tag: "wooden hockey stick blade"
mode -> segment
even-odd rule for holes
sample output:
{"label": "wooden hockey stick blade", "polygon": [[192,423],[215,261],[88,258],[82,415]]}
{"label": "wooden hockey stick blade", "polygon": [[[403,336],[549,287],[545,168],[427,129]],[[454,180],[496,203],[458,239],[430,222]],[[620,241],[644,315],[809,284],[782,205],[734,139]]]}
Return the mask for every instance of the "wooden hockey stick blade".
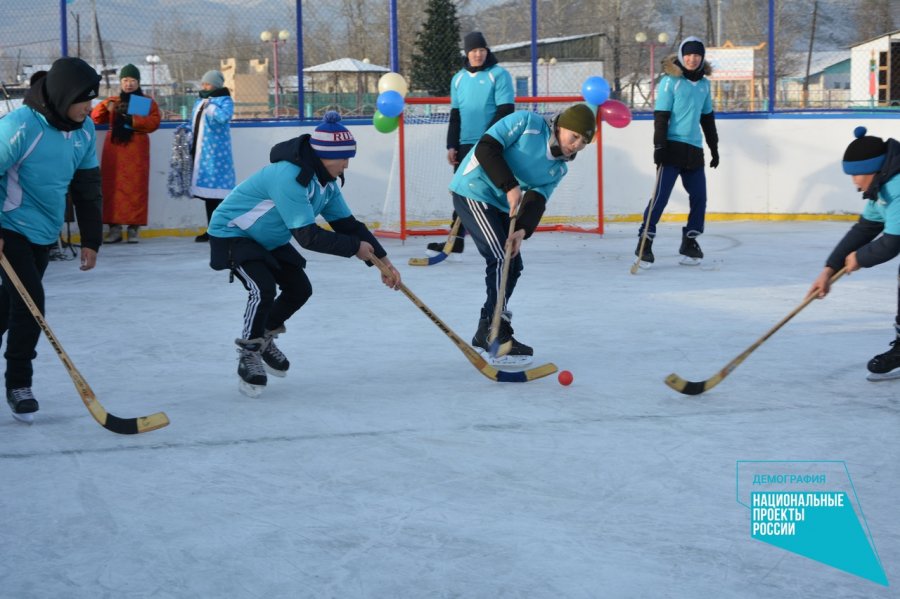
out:
{"label": "wooden hockey stick blade", "polygon": [[[558,371],[556,364],[549,363],[525,370],[519,371],[501,371],[489,364],[480,353],[462,339],[404,284],[400,283],[400,291],[444,333],[465,356],[476,369],[489,379],[499,382],[527,382],[548,376]],[[374,256],[371,261],[384,273],[389,272],[383,262]]]}
{"label": "wooden hockey stick blade", "polygon": [[449,257],[448,253],[440,252],[434,256],[423,258],[410,258],[408,261],[408,265],[413,266],[428,266],[440,263]]}
{"label": "wooden hockey stick blade", "polygon": [[461,223],[459,217],[457,216],[452,226],[447,239],[441,251],[437,255],[425,258],[410,258],[408,262],[409,266],[428,266],[440,263],[448,258],[454,246]]}
{"label": "wooden hockey stick blade", "polygon": [[[716,386],[735,369],[754,351],[783,326],[807,306],[817,297],[813,293],[805,298],[803,302],[799,305],[755,342],[713,376],[706,380],[697,382],[688,381],[673,372],[665,378],[665,384],[674,390],[687,395],[699,395]],[[830,280],[829,285],[835,282],[846,273],[846,267],[833,275]]]}
{"label": "wooden hockey stick blade", "polygon": [[95,394],[86,381],[74,365],[49,326],[32,298],[14,270],[4,254],[0,254],[0,264],[17,290],[22,299],[50,342],[69,374],[83,402],[95,420],[106,429],[119,434],[134,434],[152,431],[170,424],[166,413],[160,412],[148,416],[123,419],[108,413],[96,398]]}

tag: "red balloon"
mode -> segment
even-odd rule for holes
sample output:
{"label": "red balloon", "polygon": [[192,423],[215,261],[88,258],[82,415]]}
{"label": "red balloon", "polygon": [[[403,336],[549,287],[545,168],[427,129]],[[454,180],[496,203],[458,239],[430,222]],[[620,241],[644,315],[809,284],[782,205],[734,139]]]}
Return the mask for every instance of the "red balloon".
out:
{"label": "red balloon", "polygon": [[611,126],[617,128],[622,128],[628,125],[632,119],[632,115],[630,110],[627,105],[617,100],[609,99],[599,106],[600,113],[603,121],[607,122]]}

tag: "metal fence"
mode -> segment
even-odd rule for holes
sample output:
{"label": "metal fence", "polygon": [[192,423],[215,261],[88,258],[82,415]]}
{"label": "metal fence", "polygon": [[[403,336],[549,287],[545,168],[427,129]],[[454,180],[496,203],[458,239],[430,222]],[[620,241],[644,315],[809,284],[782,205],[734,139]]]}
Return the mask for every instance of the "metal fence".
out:
{"label": "metal fence", "polygon": [[711,66],[717,112],[850,109],[900,110],[900,29],[900,4],[893,0],[768,0],[596,1],[589,6],[560,0],[515,0],[503,3],[485,3],[472,0],[344,0],[317,3],[294,0],[214,0],[185,2],[106,0],[62,0],[38,4],[7,1],[0,29],[0,76],[6,96],[0,99],[0,113],[14,106],[27,88],[29,76],[61,55],[82,56],[104,75],[102,95],[118,93],[118,70],[129,62],[140,68],[142,88],[157,99],[167,120],[186,120],[205,70],[221,69],[235,99],[237,118],[315,119],[330,108],[355,117],[374,114],[378,79],[384,72],[397,71],[409,81],[412,95],[436,95],[423,73],[447,80],[462,63],[461,37],[472,30],[482,31],[499,61],[513,76],[517,95],[574,95],[588,76],[601,75],[609,81],[614,96],[638,111],[652,111],[664,61],[688,34],[705,39]]}

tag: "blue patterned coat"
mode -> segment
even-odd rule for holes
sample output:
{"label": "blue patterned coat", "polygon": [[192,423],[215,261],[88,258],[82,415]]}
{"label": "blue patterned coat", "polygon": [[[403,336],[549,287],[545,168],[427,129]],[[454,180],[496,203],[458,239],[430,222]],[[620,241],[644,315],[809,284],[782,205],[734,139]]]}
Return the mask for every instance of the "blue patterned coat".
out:
{"label": "blue patterned coat", "polygon": [[190,126],[192,130],[194,147],[193,168],[191,183],[191,195],[202,198],[223,199],[229,194],[236,184],[230,133],[230,124],[234,111],[234,104],[232,98],[226,94],[205,98],[198,98],[193,108]]}

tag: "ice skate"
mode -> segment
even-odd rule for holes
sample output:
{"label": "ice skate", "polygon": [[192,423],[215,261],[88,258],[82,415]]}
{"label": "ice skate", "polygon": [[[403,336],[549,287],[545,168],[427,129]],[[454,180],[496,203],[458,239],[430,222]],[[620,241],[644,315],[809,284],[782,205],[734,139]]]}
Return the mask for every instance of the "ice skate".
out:
{"label": "ice skate", "polygon": [[6,395],[8,404],[11,408],[13,417],[18,420],[30,424],[33,422],[35,413],[39,410],[39,405],[32,392],[31,387],[22,387],[24,388],[7,389]]}
{"label": "ice skate", "polygon": [[287,330],[282,326],[272,331],[266,330],[263,337],[264,342],[261,351],[261,355],[266,371],[275,376],[280,377],[285,377],[289,368],[290,364],[287,358],[275,343],[274,339]]}
{"label": "ice skate", "polygon": [[239,358],[238,370],[239,380],[239,390],[245,395],[252,398],[259,397],[268,382],[261,354],[261,349],[264,343],[264,339],[236,339],[235,342],[238,346]]}
{"label": "ice skate", "polygon": [[682,238],[682,242],[678,253],[682,256],[680,264],[688,266],[695,266],[700,264],[703,258],[703,253],[696,239],[696,235],[685,234]]}
{"label": "ice skate", "polygon": [[895,379],[900,378],[900,339],[895,339],[891,344],[891,349],[872,358],[867,365],[869,372],[867,376],[867,380],[875,382]]}
{"label": "ice skate", "polygon": [[641,239],[640,237],[634,254],[640,258],[639,267],[643,269],[649,269],[655,260],[652,250],[653,238],[647,237],[643,245],[643,250],[641,247]]}
{"label": "ice skate", "polygon": [[119,243],[122,242],[123,238],[122,226],[115,224],[110,226],[106,236],[103,240],[104,243],[109,244]]}
{"label": "ice skate", "polygon": [[480,319],[477,331],[472,341],[472,346],[481,352],[482,356],[493,366],[504,367],[516,367],[527,366],[533,362],[533,349],[513,338],[513,330],[511,326],[511,316],[510,312],[504,312],[501,316],[500,328],[498,338],[500,346],[511,341],[510,349],[505,355],[491,356],[488,338],[490,331],[491,319]]}
{"label": "ice skate", "polygon": [[[448,258],[454,261],[462,261],[462,256],[464,249],[464,237],[456,237],[454,240],[453,245]],[[446,242],[435,242],[427,244],[426,256],[432,257],[441,254],[444,250]]]}
{"label": "ice skate", "polygon": [[127,243],[134,244],[139,242],[139,227],[134,225],[127,226]]}

